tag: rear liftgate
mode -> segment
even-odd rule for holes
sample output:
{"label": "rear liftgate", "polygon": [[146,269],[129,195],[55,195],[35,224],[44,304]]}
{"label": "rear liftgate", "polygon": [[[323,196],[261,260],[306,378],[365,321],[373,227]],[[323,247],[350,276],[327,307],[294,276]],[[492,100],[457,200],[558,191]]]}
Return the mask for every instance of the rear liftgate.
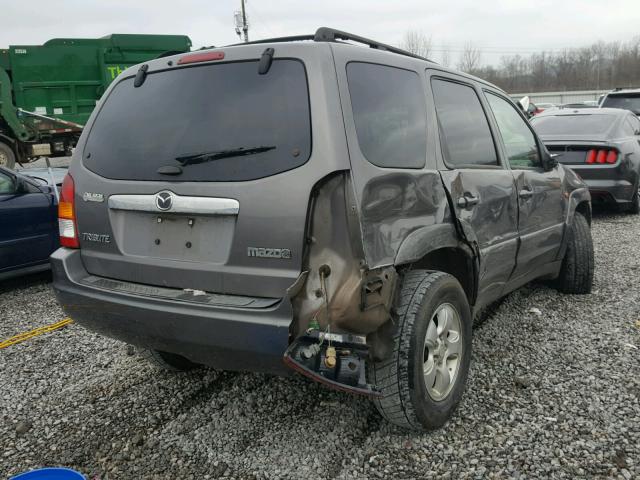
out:
{"label": "rear liftgate", "polygon": [[306,248],[303,273],[289,291],[294,311],[294,318],[290,333],[293,340],[284,355],[285,364],[300,373],[333,389],[374,397],[381,397],[381,391],[366,381],[366,364],[370,359],[380,357],[387,348],[379,331],[390,323],[390,307],[396,279],[396,270],[392,267],[369,270],[365,264],[356,205],[348,174],[343,173],[326,178],[312,193],[306,237]]}

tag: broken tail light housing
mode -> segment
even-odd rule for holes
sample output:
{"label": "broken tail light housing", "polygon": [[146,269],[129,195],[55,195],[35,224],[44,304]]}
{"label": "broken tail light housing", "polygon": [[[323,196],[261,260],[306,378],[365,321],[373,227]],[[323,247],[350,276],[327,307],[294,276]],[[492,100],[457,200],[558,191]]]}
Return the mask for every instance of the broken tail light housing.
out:
{"label": "broken tail light housing", "polygon": [[79,248],[79,241],[77,232],[75,212],[75,201],[74,197],[75,191],[73,177],[68,173],[63,180],[58,206],[58,220],[60,244],[65,247],[74,248]]}

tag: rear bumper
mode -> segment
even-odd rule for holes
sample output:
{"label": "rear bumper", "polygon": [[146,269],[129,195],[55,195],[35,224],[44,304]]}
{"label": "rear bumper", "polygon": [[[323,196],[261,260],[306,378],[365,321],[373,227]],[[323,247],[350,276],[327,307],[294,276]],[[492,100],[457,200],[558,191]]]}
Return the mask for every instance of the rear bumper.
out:
{"label": "rear bumper", "polygon": [[591,194],[593,204],[604,203],[626,203],[631,201],[635,190],[635,185],[628,180],[621,179],[617,180],[603,179],[583,179],[587,185]]}
{"label": "rear bumper", "polygon": [[604,203],[626,203],[632,201],[632,199],[638,184],[638,174],[633,170],[629,169],[627,165],[620,164],[616,165],[594,165],[577,167],[572,165],[569,167],[576,172],[587,185],[592,196],[593,204]]}
{"label": "rear bumper", "polygon": [[[162,289],[155,289],[154,295],[141,294],[134,289],[103,288],[114,281],[90,282],[91,275],[84,269],[79,250],[60,248],[51,255],[51,264],[56,295],[65,312],[78,323],[96,332],[136,345],[180,354],[193,361],[222,369],[256,371],[285,374],[291,371],[284,365],[283,356],[289,344],[289,328],[292,318],[292,308],[288,299],[274,299],[270,302],[257,298],[255,302],[237,301],[238,297],[219,295],[217,305],[179,299],[160,294]],[[256,303],[260,307],[228,307],[220,304],[235,305]]]}

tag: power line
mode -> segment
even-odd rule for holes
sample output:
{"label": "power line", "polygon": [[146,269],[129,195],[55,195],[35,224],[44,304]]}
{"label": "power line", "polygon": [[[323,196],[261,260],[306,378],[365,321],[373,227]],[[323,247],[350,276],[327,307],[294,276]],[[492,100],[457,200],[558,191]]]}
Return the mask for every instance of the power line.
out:
{"label": "power line", "polygon": [[257,11],[250,3],[246,3],[247,8],[250,12],[252,16],[256,18],[261,25],[265,27],[266,31],[267,30],[271,37],[275,37],[277,36],[275,32],[271,28],[268,23],[264,21]]}

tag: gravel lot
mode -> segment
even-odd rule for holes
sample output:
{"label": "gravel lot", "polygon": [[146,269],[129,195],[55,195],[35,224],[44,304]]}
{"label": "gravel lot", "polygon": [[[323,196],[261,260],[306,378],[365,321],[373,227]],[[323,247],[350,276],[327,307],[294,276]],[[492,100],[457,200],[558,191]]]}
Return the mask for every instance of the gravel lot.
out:
{"label": "gravel lot", "polygon": [[[466,395],[454,419],[439,431],[429,434],[405,433],[383,422],[369,401],[333,392],[299,377],[277,378],[265,375],[228,373],[205,369],[187,374],[167,374],[147,365],[134,350],[73,325],[0,351],[1,390],[0,395],[0,477],[44,465],[66,465],[84,472],[90,479],[317,478],[640,478],[640,218],[621,214],[598,214],[592,228],[596,247],[596,277],[592,296],[565,296],[537,283],[514,293],[476,323],[472,369]],[[48,275],[0,283],[0,339],[65,318],[54,298]]]}

